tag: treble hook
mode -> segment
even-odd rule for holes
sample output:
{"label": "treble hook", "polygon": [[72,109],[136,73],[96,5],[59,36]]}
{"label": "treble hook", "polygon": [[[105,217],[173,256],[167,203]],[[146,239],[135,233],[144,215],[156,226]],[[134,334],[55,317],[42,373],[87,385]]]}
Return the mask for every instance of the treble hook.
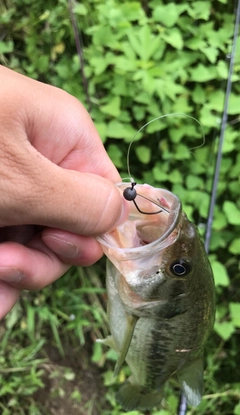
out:
{"label": "treble hook", "polygon": [[159,208],[159,205],[155,202],[149,199],[142,195],[138,194],[135,188],[133,187],[135,187],[137,183],[135,182],[131,182],[131,187],[127,187],[123,192],[123,195],[125,199],[129,201],[133,201],[134,204],[136,208],[140,213],[150,215],[161,213],[164,209],[168,214],[170,212],[166,209],[162,207],[160,208],[162,209],[156,212],[145,212],[141,210],[140,209],[137,204],[135,200],[137,196],[139,196],[145,199],[158,206]]}

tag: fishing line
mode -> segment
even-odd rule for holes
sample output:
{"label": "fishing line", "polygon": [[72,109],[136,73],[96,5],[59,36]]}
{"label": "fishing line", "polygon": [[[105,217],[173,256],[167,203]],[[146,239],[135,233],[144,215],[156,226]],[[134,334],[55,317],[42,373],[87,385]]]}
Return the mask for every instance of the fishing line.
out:
{"label": "fishing line", "polygon": [[202,143],[198,146],[193,147],[189,150],[194,150],[202,147],[205,143],[205,136],[204,132],[203,127],[199,120],[198,120],[192,116],[182,113],[170,113],[168,114],[162,115],[155,118],[148,122],[139,129],[134,136],[132,141],[130,142],[127,153],[127,168],[129,176],[131,182],[135,180],[131,178],[130,167],[130,152],[132,145],[134,142],[138,133],[140,132],[146,127],[150,124],[158,120],[171,116],[182,117],[189,118],[193,120],[197,123],[198,123],[201,128],[202,136]]}
{"label": "fishing line", "polygon": [[[136,208],[140,213],[150,215],[161,213],[164,209],[167,213],[171,213],[166,209],[164,208],[159,204],[153,201],[142,195],[137,193],[135,187],[137,183],[135,181],[131,176],[130,167],[130,153],[131,147],[134,142],[137,135],[137,134],[154,121],[171,116],[184,117],[192,119],[200,125],[202,132],[202,142],[199,146],[195,146],[189,150],[193,150],[202,147],[205,143],[205,137],[202,124],[195,118],[187,114],[181,113],[169,113],[171,114],[167,114],[159,116],[153,119],[141,127],[136,133],[133,138],[133,139],[129,145],[127,153],[127,168],[129,176],[129,179],[131,183],[131,187],[126,188],[123,193],[124,198],[129,201],[133,201],[134,204]],[[154,212],[145,212],[140,209],[137,204],[135,200],[137,196],[139,196],[151,202],[161,208],[159,209],[161,210]]]}
{"label": "fishing line", "polygon": [[[238,1],[233,39],[232,50],[229,67],[227,84],[226,88],[224,106],[222,118],[220,135],[217,154],[214,176],[211,194],[207,225],[205,235],[205,240],[204,244],[207,253],[209,253],[209,246],[211,237],[214,209],[216,202],[218,180],[219,180],[220,167],[222,158],[222,151],[225,134],[226,126],[227,126],[229,98],[230,96],[232,85],[232,79],[234,63],[236,51],[236,46],[239,28],[240,20],[240,0]],[[178,409],[178,415],[186,415],[187,409],[187,400],[185,396],[181,392]]]}

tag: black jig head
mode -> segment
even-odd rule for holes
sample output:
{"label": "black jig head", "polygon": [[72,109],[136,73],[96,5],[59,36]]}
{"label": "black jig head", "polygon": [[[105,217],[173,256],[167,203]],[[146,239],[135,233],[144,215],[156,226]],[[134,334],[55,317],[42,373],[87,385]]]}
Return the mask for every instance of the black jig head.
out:
{"label": "black jig head", "polygon": [[158,204],[142,195],[138,194],[135,188],[135,187],[137,183],[135,182],[131,182],[131,187],[128,187],[123,191],[123,195],[125,199],[129,201],[133,201],[134,204],[136,208],[140,213],[150,215],[161,213],[164,210],[168,212],[169,213],[166,209],[162,208],[161,209],[161,210],[154,212],[147,212],[141,211],[137,204],[135,200],[137,196],[139,196],[149,201],[158,206],[159,206]]}

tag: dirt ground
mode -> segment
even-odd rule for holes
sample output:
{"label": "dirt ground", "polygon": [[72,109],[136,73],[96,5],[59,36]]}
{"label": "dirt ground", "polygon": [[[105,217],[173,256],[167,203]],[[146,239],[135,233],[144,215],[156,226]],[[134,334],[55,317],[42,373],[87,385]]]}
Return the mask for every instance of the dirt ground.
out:
{"label": "dirt ground", "polygon": [[[34,396],[34,400],[39,403],[39,407],[44,415],[101,415],[101,408],[108,408],[104,398],[106,391],[103,385],[103,381],[101,375],[101,370],[96,365],[92,364],[89,357],[91,353],[87,344],[79,350],[69,350],[66,354],[64,358],[60,356],[59,351],[50,346],[47,346],[46,353],[48,357],[48,362],[42,366],[45,372],[43,379],[45,387],[37,391]],[[74,379],[65,379],[66,368],[70,368],[75,375]],[[80,392],[81,396],[80,402],[73,398],[72,394]]]}

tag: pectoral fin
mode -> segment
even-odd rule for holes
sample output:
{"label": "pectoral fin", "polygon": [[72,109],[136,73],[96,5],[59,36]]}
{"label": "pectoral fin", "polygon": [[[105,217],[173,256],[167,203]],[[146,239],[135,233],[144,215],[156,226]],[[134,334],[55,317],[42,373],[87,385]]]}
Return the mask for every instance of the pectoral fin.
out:
{"label": "pectoral fin", "polygon": [[119,352],[119,351],[112,335],[108,336],[104,339],[97,339],[96,341],[97,343],[101,343],[111,348],[117,352]]}
{"label": "pectoral fin", "polygon": [[138,317],[132,315],[126,314],[127,320],[127,325],[123,341],[121,350],[115,367],[114,372],[114,377],[117,376],[126,357],[132,338],[135,326],[138,319]]}
{"label": "pectoral fin", "polygon": [[184,394],[187,399],[188,403],[193,406],[197,406],[201,401],[203,390],[203,358],[201,357],[191,362],[178,371],[177,374],[180,383]]}

